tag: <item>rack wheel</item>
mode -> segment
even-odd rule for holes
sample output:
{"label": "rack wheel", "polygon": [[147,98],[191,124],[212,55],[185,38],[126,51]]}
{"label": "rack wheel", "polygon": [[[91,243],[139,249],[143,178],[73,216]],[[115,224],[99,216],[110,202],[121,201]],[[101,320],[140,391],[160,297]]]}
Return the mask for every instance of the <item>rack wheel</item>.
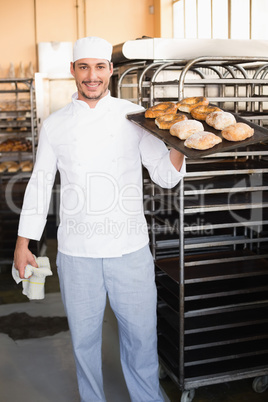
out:
{"label": "rack wheel", "polygon": [[192,402],[195,394],[195,390],[193,389],[191,390],[183,391],[181,398],[181,402]]}
{"label": "rack wheel", "polygon": [[161,364],[159,364],[158,371],[158,378],[161,380],[166,378],[167,377],[167,373],[166,371]]}
{"label": "rack wheel", "polygon": [[267,376],[263,376],[257,377],[253,380],[252,386],[254,391],[258,393],[261,393],[265,391],[268,387],[268,374]]}

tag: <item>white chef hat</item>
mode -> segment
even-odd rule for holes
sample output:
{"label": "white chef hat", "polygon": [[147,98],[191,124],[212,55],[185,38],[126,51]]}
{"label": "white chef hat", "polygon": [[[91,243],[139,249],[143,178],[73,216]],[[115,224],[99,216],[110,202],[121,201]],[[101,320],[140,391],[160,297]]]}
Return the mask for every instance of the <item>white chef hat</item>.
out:
{"label": "white chef hat", "polygon": [[92,36],[93,37],[87,37],[79,39],[75,42],[73,50],[73,62],[79,59],[88,58],[104,59],[110,61],[111,61],[112,51],[112,45],[107,41],[101,38]]}

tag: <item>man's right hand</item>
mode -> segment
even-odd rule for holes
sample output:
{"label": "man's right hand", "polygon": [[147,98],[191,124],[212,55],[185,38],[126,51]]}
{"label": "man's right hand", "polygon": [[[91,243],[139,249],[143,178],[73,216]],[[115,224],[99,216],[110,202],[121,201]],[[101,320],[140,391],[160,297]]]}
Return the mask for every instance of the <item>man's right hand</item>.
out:
{"label": "man's right hand", "polygon": [[38,266],[35,259],[33,254],[31,252],[28,247],[29,243],[29,239],[28,239],[18,236],[16,244],[16,246],[14,254],[14,267],[19,271],[19,275],[21,279],[24,279],[25,267],[29,264],[35,267],[39,267]]}

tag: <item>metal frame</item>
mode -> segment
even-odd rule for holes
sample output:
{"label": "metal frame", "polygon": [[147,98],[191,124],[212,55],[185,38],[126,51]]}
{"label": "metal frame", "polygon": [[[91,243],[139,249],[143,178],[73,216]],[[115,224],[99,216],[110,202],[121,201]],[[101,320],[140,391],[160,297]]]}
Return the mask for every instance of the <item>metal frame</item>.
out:
{"label": "metal frame", "polygon": [[[230,211],[268,210],[268,200],[250,202],[246,201],[231,205],[213,203],[190,205],[189,198],[194,196],[213,197],[244,192],[251,195],[268,193],[268,169],[265,164],[268,158],[268,146],[260,144],[235,152],[227,152],[192,161],[187,158],[187,174],[175,190],[179,210],[175,211],[179,219],[179,236],[163,237],[167,232],[165,219],[157,213],[158,203],[171,198],[173,193],[170,189],[164,192],[146,178],[146,189],[151,188],[151,193],[146,193],[146,200],[151,199],[150,209],[145,209],[152,228],[151,237],[151,245],[156,267],[156,278],[159,294],[158,308],[159,312],[160,360],[162,367],[183,392],[181,402],[192,401],[196,387],[247,378],[268,376],[268,363],[236,369],[230,365],[229,369],[218,373],[188,377],[184,374],[189,368],[185,353],[195,347],[185,343],[189,338],[189,320],[205,317],[233,314],[237,311],[249,311],[249,317],[256,312],[265,310],[266,316],[259,321],[267,323],[268,298],[261,295],[268,290],[268,253],[264,251],[262,246],[268,244],[268,234],[254,237],[251,229],[245,228],[243,222],[213,222],[211,226],[214,232],[223,231],[219,235],[205,236],[194,239],[189,236],[191,228],[186,226],[186,220],[193,214],[199,214],[201,209],[204,215],[213,213],[224,214]],[[124,74],[119,76],[117,90],[119,97],[123,97],[123,89],[128,86],[124,79],[132,74],[132,84],[138,96],[133,100],[145,107],[167,100],[179,100],[186,96],[197,96],[196,91],[222,107],[228,105],[231,111],[244,114],[247,119],[257,121],[259,125],[265,125],[268,118],[268,94],[264,94],[267,84],[268,58],[213,58],[204,57],[193,60],[162,60],[140,64],[136,70],[134,65],[124,65]],[[245,290],[253,299],[255,290],[257,294],[255,301],[236,303],[236,297],[244,298],[242,290],[235,289],[225,292],[233,301],[225,305],[212,305],[199,311],[186,308],[185,304],[194,303],[200,297],[200,303],[211,298],[213,294],[194,294],[189,297],[189,289],[199,283],[206,288],[206,283],[211,284],[216,279],[211,272],[212,268],[227,266],[234,266],[243,264],[248,268],[238,274],[221,272],[215,283],[221,283],[225,286],[226,281],[245,280],[262,278],[254,291],[249,288]],[[265,179],[264,183],[250,184],[238,188],[218,185],[212,188],[197,187],[192,190],[187,187],[191,183],[209,180],[216,183],[219,178],[234,178],[253,177],[261,174]],[[170,335],[165,327],[161,325],[161,311],[164,307],[174,312]],[[177,335],[177,344],[173,348],[173,353],[168,357],[161,356],[162,338],[174,343],[174,330]],[[255,227],[262,225],[267,229],[268,218],[251,220],[251,225]],[[197,269],[202,273],[201,277],[189,278],[189,272]],[[197,225],[196,229],[200,231],[209,227],[206,222]],[[174,369],[172,360],[178,352],[178,367]],[[218,95],[211,96],[210,90],[214,85],[217,89]],[[223,331],[229,331],[230,324],[222,325]],[[220,300],[223,292],[216,292],[214,296]],[[216,357],[210,359],[219,365],[221,360]],[[235,343],[234,339],[229,339],[230,344]],[[227,94],[231,87],[233,94]],[[170,89],[174,90],[170,97]],[[267,356],[267,350],[262,352]],[[208,251],[212,253],[207,257]]]}
{"label": "metal frame", "polygon": [[[211,103],[215,103],[224,108],[228,102],[229,109],[236,113],[247,112],[246,118],[257,121],[259,125],[263,125],[268,118],[267,108],[262,107],[268,98],[268,94],[263,94],[263,89],[267,87],[268,83],[266,76],[268,73],[268,58],[236,57],[201,57],[191,60],[167,60],[146,62],[135,64],[131,63],[125,66],[122,75],[120,72],[120,67],[117,73],[119,77],[117,85],[117,97],[123,97],[123,90],[127,88],[134,88],[137,92],[137,96],[132,98],[131,100],[145,107],[151,106],[155,103],[165,99],[165,96],[160,94],[161,88],[168,89],[175,88],[176,92],[171,99],[169,95],[168,100],[180,100],[184,97],[191,96],[191,89],[193,93],[199,90],[200,94],[209,98]],[[211,87],[218,87],[220,96],[213,96],[209,93]],[[163,73],[171,74],[172,71],[172,80],[163,79]],[[233,95],[226,95],[226,89],[233,89]],[[244,93],[242,97],[238,92],[243,87]],[[127,78],[129,79],[133,78],[133,82],[129,83],[125,82]],[[260,94],[254,93],[258,87]],[[208,70],[211,74],[205,74]],[[253,75],[249,72],[254,71]]]}
{"label": "metal frame", "polygon": [[[261,242],[267,244],[268,242],[268,237],[253,239],[246,234],[240,238],[234,233],[234,236],[229,235],[214,239],[208,238],[203,239],[203,244],[199,239],[199,244],[190,240],[186,241],[185,236],[186,231],[184,225],[185,215],[199,212],[201,206],[203,212],[218,211],[219,205],[202,205],[198,206],[193,209],[185,204],[184,198],[190,196],[191,192],[184,189],[185,183],[181,182],[179,188],[180,208],[179,212],[180,216],[180,231],[178,241],[167,241],[171,247],[179,247],[179,258],[174,260],[174,264],[178,266],[179,273],[177,281],[178,283],[178,294],[179,306],[178,310],[179,322],[179,350],[181,351],[179,355],[179,376],[174,380],[174,371],[171,375],[172,379],[177,383],[182,390],[189,390],[214,383],[248,377],[260,376],[268,374],[268,367],[262,367],[251,369],[246,369],[235,372],[225,373],[221,375],[211,375],[206,378],[196,378],[191,380],[184,377],[185,360],[183,351],[185,348],[185,319],[191,317],[191,312],[185,310],[185,289],[189,286],[185,281],[185,270],[199,267],[205,272],[211,266],[226,264],[242,263],[252,261],[256,267],[256,274],[258,276],[259,264],[263,264],[264,259],[268,258],[268,254],[264,252],[258,255],[250,255],[249,252],[241,256],[233,254],[226,257],[224,255],[224,248],[236,245],[253,245],[255,249]],[[214,177],[218,176],[223,178],[227,174],[228,175],[265,174],[267,178],[268,169],[250,169],[232,170],[228,171],[224,170],[211,170],[208,161],[208,165],[203,172],[189,172],[186,177],[188,179],[210,175]],[[191,252],[194,256],[199,249],[211,249],[211,247],[220,247],[220,251],[214,253],[214,258],[206,259],[206,256],[197,260],[195,259],[191,260]],[[230,207],[236,209],[257,207],[268,208],[267,202],[260,205],[236,205]],[[165,271],[165,265],[168,260],[168,256],[160,258],[160,262],[156,257],[156,265]],[[218,187],[213,189],[201,190],[198,194],[216,194],[221,191]],[[268,184],[258,187],[253,187],[248,190],[251,192],[268,190]],[[214,225],[214,227],[223,229],[231,225],[225,224]],[[267,221],[251,222],[252,225],[262,224],[267,226]],[[165,360],[161,359],[163,365],[170,375],[170,370],[167,366]],[[228,308],[234,310],[243,306],[230,305]],[[236,190],[227,188],[222,188],[222,193]],[[156,247],[162,248],[161,242],[156,242]],[[221,280],[227,280],[227,275],[223,274]],[[223,204],[223,210],[227,210],[229,206]],[[267,293],[268,285],[264,283],[264,289]],[[268,305],[267,297],[262,303]],[[238,222],[236,227],[243,226],[243,224]],[[256,305],[260,302],[252,302],[252,306]],[[219,315],[222,309],[219,307],[217,311]],[[193,317],[199,314],[198,312],[193,312]],[[185,252],[188,256],[188,260],[185,259]],[[246,191],[243,187],[239,191]],[[161,284],[161,273],[160,275],[160,286]],[[200,283],[201,279],[195,281]],[[167,269],[166,274],[170,275]],[[264,271],[260,270],[263,276]],[[243,273],[240,278],[244,278]],[[266,272],[268,268],[268,263],[267,263]],[[238,290],[233,293],[239,293]],[[207,279],[203,279],[204,283]]]}
{"label": "metal frame", "polygon": [[[32,150],[31,157],[34,163],[36,150],[38,133],[37,132],[37,121],[35,103],[35,92],[33,79],[19,79],[15,78],[13,79],[0,79],[0,95],[4,94],[8,99],[8,95],[14,95],[14,109],[9,111],[1,110],[1,104],[0,107],[0,138],[9,138],[19,133],[20,138],[30,137],[32,144]],[[28,96],[29,108],[27,109],[20,110],[19,105],[19,94],[24,94]],[[30,126],[27,122],[20,124],[16,121],[6,122],[9,117],[15,118],[18,117],[24,117],[25,119],[30,119]],[[12,155],[6,155],[9,157],[14,157],[16,155],[19,161],[24,155],[13,152]],[[10,127],[14,128],[14,132],[9,132],[5,130],[1,131],[4,127],[6,124],[6,128]],[[21,132],[19,128],[25,128],[25,132]],[[6,154],[1,154],[1,160],[5,155]],[[29,153],[26,154],[27,158],[29,158]]]}
{"label": "metal frame", "polygon": [[[0,163],[9,160],[19,162],[30,159],[34,164],[35,160],[36,150],[38,139],[37,120],[35,102],[35,95],[34,80],[30,78],[21,79],[16,78],[12,79],[0,79],[0,94],[1,98],[0,105],[0,141],[12,138],[22,139],[26,138],[30,140],[32,145],[32,152],[17,151],[9,152],[0,152]],[[15,173],[4,172],[0,174],[0,185],[2,197],[0,216],[3,228],[3,239],[5,239],[5,244],[0,261],[0,273],[7,265],[9,270],[13,260],[14,247],[14,243],[16,239],[19,213],[11,209],[10,205],[7,200],[9,196],[17,210],[22,202],[24,192],[31,173],[19,171]],[[39,255],[45,236],[44,234],[40,242],[33,242],[32,248],[35,254]],[[5,108],[1,109],[1,103],[12,103],[12,109],[6,110]],[[22,102],[23,108],[20,107]]]}

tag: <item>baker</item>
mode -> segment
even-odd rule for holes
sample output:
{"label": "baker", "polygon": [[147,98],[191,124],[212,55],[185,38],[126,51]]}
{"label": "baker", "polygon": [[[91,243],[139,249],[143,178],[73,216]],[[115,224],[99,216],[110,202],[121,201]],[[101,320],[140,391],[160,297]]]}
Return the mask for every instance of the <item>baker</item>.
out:
{"label": "baker", "polygon": [[118,322],[121,360],[122,367],[131,400],[136,402],[163,401],[159,386],[156,323],[156,289],[154,275],[154,264],[148,243],[148,231],[143,209],[142,180],[142,164],[147,168],[153,181],[162,187],[170,188],[176,185],[185,173],[184,156],[174,149],[168,150],[164,143],[126,119],[126,113],[140,111],[141,107],[126,100],[111,97],[108,87],[113,68],[111,61],[112,45],[102,38],[86,37],[76,41],[73,51],[73,61],[69,67],[76,82],[77,91],[68,105],[50,115],[42,125],[34,169],[26,190],[18,228],[18,236],[14,256],[14,264],[23,279],[25,266],[29,264],[36,266],[34,258],[29,248],[29,239],[39,240],[44,229],[56,170],[60,171],[61,192],[57,263],[62,298],[69,324],[75,358],[81,402],[105,401],[101,363],[102,325],[107,295]]}

